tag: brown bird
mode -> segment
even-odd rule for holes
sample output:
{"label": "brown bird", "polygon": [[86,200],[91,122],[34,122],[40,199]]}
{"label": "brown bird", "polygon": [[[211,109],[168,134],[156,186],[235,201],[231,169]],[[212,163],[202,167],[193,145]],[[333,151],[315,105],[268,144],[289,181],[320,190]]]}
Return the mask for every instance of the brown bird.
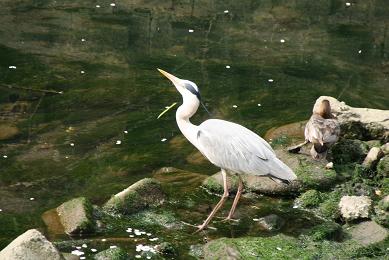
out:
{"label": "brown bird", "polygon": [[310,142],[313,144],[310,153],[314,159],[320,159],[325,158],[328,150],[339,138],[340,132],[340,127],[336,117],[333,116],[331,112],[331,108],[330,104],[328,100],[323,99],[318,107],[319,108],[314,107],[312,115],[306,125],[304,134],[305,136],[305,142],[299,145],[287,149],[291,152],[298,152],[302,146]]}

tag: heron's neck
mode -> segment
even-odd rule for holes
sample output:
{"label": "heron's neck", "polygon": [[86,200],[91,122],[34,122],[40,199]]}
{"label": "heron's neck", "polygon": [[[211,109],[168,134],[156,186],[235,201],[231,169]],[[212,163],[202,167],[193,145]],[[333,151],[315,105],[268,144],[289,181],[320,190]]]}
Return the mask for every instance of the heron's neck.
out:
{"label": "heron's neck", "polygon": [[177,109],[176,116],[177,125],[182,133],[193,145],[197,147],[197,137],[198,129],[199,127],[191,123],[189,119],[194,115],[198,108],[199,104],[200,103],[196,100],[185,100],[185,97],[182,105]]}

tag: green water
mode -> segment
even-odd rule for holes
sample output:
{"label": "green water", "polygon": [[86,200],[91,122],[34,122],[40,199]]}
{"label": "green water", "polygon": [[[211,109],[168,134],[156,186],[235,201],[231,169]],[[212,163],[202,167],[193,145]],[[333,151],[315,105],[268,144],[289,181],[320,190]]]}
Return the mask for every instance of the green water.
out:
{"label": "green water", "polygon": [[[195,150],[181,135],[176,125],[174,112],[167,113],[162,119],[155,119],[164,107],[181,100],[173,85],[156,71],[161,68],[182,78],[197,82],[206,105],[215,117],[240,123],[263,135],[270,128],[305,119],[309,116],[314,100],[321,95],[334,96],[353,106],[389,109],[388,75],[389,71],[389,8],[385,0],[352,2],[351,8],[339,0],[317,1],[248,0],[236,1],[175,0],[169,1],[115,1],[116,7],[110,7],[110,1],[49,1],[5,0],[0,2],[0,125],[15,126],[19,133],[0,142],[0,247],[4,247],[11,240],[30,227],[45,227],[40,218],[41,213],[60,204],[67,199],[83,195],[100,205],[112,195],[163,166],[169,166],[206,174],[215,173],[218,169],[205,161],[191,162]],[[202,109],[192,118],[195,124],[209,118]],[[35,90],[50,90],[64,93],[60,94],[40,92]]]}

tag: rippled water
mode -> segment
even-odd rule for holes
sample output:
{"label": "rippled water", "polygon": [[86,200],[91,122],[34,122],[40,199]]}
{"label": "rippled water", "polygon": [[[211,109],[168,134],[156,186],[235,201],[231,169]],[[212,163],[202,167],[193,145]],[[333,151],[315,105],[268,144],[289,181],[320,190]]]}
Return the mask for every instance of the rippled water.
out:
{"label": "rippled water", "polygon": [[[389,109],[388,98],[389,51],[388,6],[384,1],[355,1],[348,7],[344,1],[272,1],[268,0],[218,1],[193,0],[189,1],[114,1],[116,6],[111,6],[109,1],[17,1],[5,0],[0,2],[0,128],[0,245],[4,246],[14,237],[30,227],[43,227],[40,214],[70,198],[82,195],[99,204],[118,191],[137,180],[151,175],[153,171],[165,165],[210,174],[219,170],[202,158],[178,131],[173,111],[157,121],[156,116],[167,106],[181,99],[173,86],[157,72],[156,68],[162,68],[182,78],[196,82],[200,88],[207,107],[216,117],[240,123],[263,135],[270,128],[307,118],[316,98],[321,95],[332,95],[354,106]],[[194,123],[200,123],[208,117],[202,109],[193,118]]]}

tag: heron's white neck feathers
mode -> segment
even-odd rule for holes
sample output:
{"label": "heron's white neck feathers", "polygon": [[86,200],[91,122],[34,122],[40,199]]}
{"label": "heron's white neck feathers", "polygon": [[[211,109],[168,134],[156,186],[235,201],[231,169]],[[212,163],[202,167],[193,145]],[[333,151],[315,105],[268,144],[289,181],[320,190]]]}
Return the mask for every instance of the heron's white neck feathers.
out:
{"label": "heron's white neck feathers", "polygon": [[176,116],[177,125],[184,136],[197,148],[198,148],[197,136],[198,130],[198,126],[195,125],[191,123],[189,119],[195,114],[199,106],[199,100],[194,96],[189,96],[183,95],[183,104],[177,109]]}

